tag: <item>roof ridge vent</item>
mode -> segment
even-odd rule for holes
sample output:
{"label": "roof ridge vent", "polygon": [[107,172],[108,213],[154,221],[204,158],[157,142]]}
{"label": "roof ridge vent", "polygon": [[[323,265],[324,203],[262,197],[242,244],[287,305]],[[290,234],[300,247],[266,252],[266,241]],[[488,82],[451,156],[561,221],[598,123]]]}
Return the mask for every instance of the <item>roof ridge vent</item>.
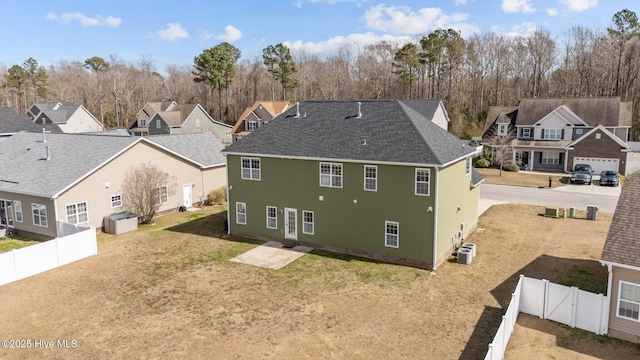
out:
{"label": "roof ridge vent", "polygon": [[358,114],[356,118],[362,118],[361,106],[361,102],[357,102],[358,106]]}

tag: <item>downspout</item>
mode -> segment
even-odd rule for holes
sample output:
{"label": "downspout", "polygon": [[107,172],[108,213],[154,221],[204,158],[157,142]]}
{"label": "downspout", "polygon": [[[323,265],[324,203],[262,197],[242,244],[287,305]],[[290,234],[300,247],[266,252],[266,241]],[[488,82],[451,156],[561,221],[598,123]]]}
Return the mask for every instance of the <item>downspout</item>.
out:
{"label": "downspout", "polygon": [[606,309],[605,313],[606,315],[604,321],[605,327],[603,333],[606,334],[608,333],[609,318],[610,314],[611,307],[612,293],[611,295],[612,287],[613,276],[612,269],[612,264],[607,262],[608,278],[607,292],[606,296],[608,297],[608,301],[604,302],[606,303]]}
{"label": "downspout", "polygon": [[432,266],[432,270],[435,271],[437,262],[437,235],[438,203],[438,191],[437,191],[439,183],[439,169],[434,167],[435,171],[435,184],[434,189],[436,189],[434,192],[434,200],[433,223],[433,253],[432,255],[433,259]]}
{"label": "downspout", "polygon": [[230,213],[231,202],[230,195],[229,174],[229,160],[227,155],[225,153],[226,171],[226,180],[227,184],[226,188],[227,196],[227,234],[228,236],[231,232],[230,228],[231,226]]}

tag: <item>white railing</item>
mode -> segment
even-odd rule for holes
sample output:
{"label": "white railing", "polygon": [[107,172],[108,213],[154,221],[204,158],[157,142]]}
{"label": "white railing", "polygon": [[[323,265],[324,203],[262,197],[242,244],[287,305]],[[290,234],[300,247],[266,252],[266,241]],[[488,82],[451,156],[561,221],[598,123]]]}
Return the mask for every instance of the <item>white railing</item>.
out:
{"label": "white railing", "polygon": [[14,250],[0,254],[0,285],[4,285],[36,274],[56,268],[93,255],[97,255],[97,241],[95,228],[91,227],[78,227],[73,224],[68,227],[64,226],[71,234],[38,244]]}
{"label": "white railing", "polygon": [[485,357],[485,360],[503,359],[507,345],[516,323],[517,317],[520,312],[551,320],[601,335],[606,334],[608,324],[609,300],[607,296],[583,291],[575,287],[569,287],[549,282],[550,281],[530,278],[521,275],[506,312]]}

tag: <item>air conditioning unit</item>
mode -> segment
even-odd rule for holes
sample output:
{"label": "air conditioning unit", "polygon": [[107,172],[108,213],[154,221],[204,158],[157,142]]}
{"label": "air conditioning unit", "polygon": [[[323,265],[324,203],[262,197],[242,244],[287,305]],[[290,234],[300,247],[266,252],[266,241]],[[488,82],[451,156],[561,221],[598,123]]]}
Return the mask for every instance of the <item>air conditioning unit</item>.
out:
{"label": "air conditioning unit", "polygon": [[467,265],[471,264],[472,258],[473,257],[471,249],[465,248],[463,247],[458,250],[457,255],[457,260],[459,264],[462,264]]}
{"label": "air conditioning unit", "polygon": [[551,217],[558,218],[560,215],[560,208],[554,207],[546,207],[545,210],[544,216],[547,217]]}

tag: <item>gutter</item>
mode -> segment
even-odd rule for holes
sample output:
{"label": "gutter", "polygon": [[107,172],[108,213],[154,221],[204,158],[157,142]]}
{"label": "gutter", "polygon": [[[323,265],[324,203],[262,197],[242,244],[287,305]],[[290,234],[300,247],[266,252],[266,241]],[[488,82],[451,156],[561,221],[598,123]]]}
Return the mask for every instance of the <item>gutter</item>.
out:
{"label": "gutter", "polygon": [[226,171],[226,180],[227,184],[226,188],[227,196],[227,234],[228,236],[231,232],[231,225],[230,210],[231,206],[230,191],[231,186],[229,184],[229,173],[228,158],[225,153]]}

